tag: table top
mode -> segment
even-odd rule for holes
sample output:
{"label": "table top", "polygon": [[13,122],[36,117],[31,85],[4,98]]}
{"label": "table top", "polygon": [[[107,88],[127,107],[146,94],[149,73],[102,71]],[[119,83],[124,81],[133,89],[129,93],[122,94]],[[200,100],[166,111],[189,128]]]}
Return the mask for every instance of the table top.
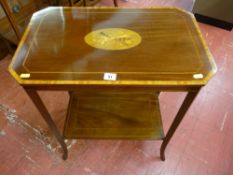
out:
{"label": "table top", "polygon": [[176,8],[138,8],[134,9],[118,8],[92,8],[50,7],[34,13],[14,56],[12,62],[9,67],[9,71],[20,84],[27,85],[116,85],[173,86],[204,86],[217,70],[213,59],[205,44],[200,31],[192,14]]}

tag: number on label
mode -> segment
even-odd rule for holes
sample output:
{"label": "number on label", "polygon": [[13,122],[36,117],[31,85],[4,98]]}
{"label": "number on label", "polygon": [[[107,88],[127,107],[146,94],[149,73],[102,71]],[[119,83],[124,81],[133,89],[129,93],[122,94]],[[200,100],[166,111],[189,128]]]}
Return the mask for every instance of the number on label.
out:
{"label": "number on label", "polygon": [[104,73],[104,75],[103,79],[106,80],[112,80],[113,81],[117,79],[117,74],[113,73]]}

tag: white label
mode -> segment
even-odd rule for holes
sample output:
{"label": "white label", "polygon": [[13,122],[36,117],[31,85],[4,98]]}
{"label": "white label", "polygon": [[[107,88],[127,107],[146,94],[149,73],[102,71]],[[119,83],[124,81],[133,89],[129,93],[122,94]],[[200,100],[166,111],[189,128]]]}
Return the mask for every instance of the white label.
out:
{"label": "white label", "polygon": [[103,79],[106,80],[112,80],[113,81],[117,79],[117,74],[113,73],[104,73],[104,75]]}
{"label": "white label", "polygon": [[195,79],[202,79],[203,78],[203,74],[194,74],[193,77]]}
{"label": "white label", "polygon": [[30,73],[21,73],[20,76],[20,78],[29,78],[30,77]]}

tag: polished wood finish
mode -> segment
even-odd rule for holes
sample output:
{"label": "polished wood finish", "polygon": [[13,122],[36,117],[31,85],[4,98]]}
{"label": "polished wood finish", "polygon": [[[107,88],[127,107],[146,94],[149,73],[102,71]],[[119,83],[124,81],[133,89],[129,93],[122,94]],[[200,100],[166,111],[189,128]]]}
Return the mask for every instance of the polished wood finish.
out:
{"label": "polished wood finish", "polygon": [[122,139],[161,139],[164,137],[159,106],[158,95],[155,91],[108,91],[110,92],[102,91],[78,91],[73,93],[72,92],[68,109],[67,118],[63,134],[65,138],[79,138]]}
{"label": "polished wood finish", "polygon": [[[132,9],[110,8],[66,8],[50,7],[34,14],[9,67],[9,71],[14,77],[25,89],[56,136],[63,149],[65,157],[67,153],[67,149],[61,136],[36,91],[41,90],[67,90],[70,94],[70,102],[67,121],[64,134],[69,138],[74,136],[81,137],[93,135],[97,131],[90,133],[79,133],[77,129],[89,126],[97,127],[96,123],[90,122],[89,117],[97,121],[90,112],[94,111],[95,116],[106,118],[97,123],[105,127],[112,121],[121,126],[135,126],[131,122],[122,123],[119,119],[115,120],[114,115],[126,117],[132,116],[132,109],[139,114],[133,120],[143,119],[142,123],[148,123],[148,112],[153,110],[146,105],[146,100],[157,94],[149,95],[132,94],[135,92],[186,91],[189,92],[165,137],[161,149],[161,160],[165,159],[164,150],[198,92],[216,72],[216,66],[203,40],[199,29],[192,15],[179,9],[173,8],[150,8]],[[129,49],[117,50],[108,50],[95,48],[85,43],[85,37],[88,33],[105,28],[121,28],[131,30],[139,34],[142,39],[140,44]],[[132,41],[131,36],[110,36],[110,33],[102,33],[104,42],[110,39],[125,44]],[[105,73],[116,73],[116,80],[104,80]],[[149,100],[156,111],[154,116],[158,116],[159,109],[156,100]],[[145,109],[143,114],[135,109],[140,107]],[[153,121],[155,126],[160,121],[159,117]],[[120,101],[121,97],[126,97],[126,101]],[[106,121],[107,116],[112,119]],[[98,136],[103,135],[102,130]],[[109,109],[104,105],[109,104]],[[112,135],[119,137],[116,133]]]}
{"label": "polished wood finish", "polygon": [[[34,14],[22,41],[13,59],[10,70],[20,84],[40,84],[44,85],[49,84],[65,85],[63,84],[90,85],[138,85],[157,86],[161,85],[172,86],[181,86],[186,85],[203,86],[210,79],[216,70],[216,68],[211,56],[203,41],[195,21],[194,17],[190,14],[174,8],[125,9],[115,8],[66,8],[50,7],[38,12]],[[120,50],[106,50],[94,48],[85,43],[84,38],[89,32],[104,28],[125,28],[137,32],[142,38],[142,42],[137,46],[130,49]],[[117,81],[104,81],[103,78],[105,72],[117,73]],[[20,78],[20,74],[30,74],[29,78]],[[196,78],[195,75],[201,75]]]}

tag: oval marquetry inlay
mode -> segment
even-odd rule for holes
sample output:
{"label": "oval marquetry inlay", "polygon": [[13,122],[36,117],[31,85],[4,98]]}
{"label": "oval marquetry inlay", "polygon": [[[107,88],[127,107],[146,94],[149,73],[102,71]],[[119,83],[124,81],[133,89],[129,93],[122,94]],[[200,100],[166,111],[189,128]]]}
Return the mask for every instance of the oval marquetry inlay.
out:
{"label": "oval marquetry inlay", "polygon": [[107,28],[98,30],[88,33],[85,37],[85,42],[92,47],[107,50],[123,50],[132,48],[140,44],[141,40],[142,40],[140,35],[137,32],[130,30],[122,28]]}

